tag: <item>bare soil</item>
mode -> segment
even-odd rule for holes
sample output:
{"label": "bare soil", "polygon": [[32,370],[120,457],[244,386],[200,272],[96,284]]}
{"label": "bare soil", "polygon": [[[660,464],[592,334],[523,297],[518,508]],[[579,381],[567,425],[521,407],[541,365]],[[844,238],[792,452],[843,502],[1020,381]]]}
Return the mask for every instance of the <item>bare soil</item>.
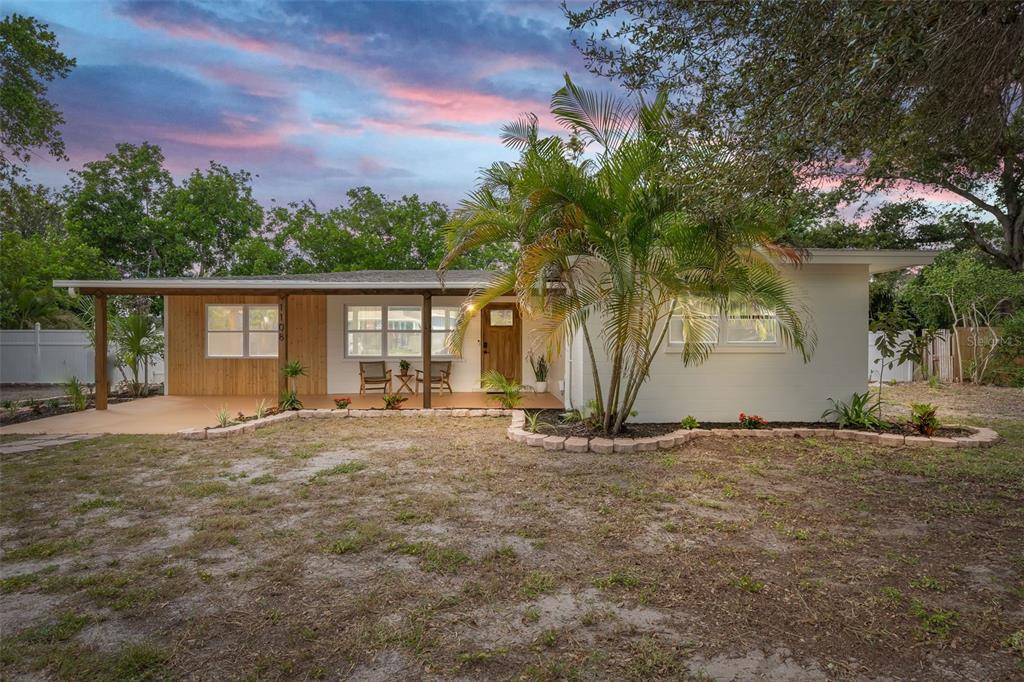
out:
{"label": "bare soil", "polygon": [[946,398],[961,410],[956,420],[992,425],[1008,440],[989,450],[890,449],[850,441],[701,439],[667,452],[603,455],[537,451],[505,440],[506,419],[301,420],[227,440],[195,442],[166,437],[114,436],[2,459],[0,482],[1,665],[5,679],[420,679],[1011,680],[1024,672],[1024,580],[1024,415],[983,392],[973,393],[985,414],[976,420],[969,398]]}

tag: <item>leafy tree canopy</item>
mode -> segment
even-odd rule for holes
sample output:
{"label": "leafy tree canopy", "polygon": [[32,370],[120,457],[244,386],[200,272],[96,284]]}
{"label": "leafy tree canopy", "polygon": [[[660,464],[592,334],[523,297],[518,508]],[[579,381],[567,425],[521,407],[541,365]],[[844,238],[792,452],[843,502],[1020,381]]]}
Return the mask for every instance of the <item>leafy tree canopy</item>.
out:
{"label": "leafy tree canopy", "polygon": [[103,159],[86,163],[82,170],[73,172],[66,215],[70,232],[98,250],[105,261],[113,265],[124,275],[136,277],[181,275],[191,263],[184,235],[169,222],[163,212],[163,204],[174,183],[170,174],[163,166],[164,157],[159,147],[148,143],[137,145],[122,143]]}
{"label": "leafy tree canopy", "polygon": [[72,312],[75,307],[66,292],[53,289],[51,280],[71,278],[105,278],[118,276],[116,270],[104,263],[98,249],[84,244],[78,239],[54,231],[26,236],[12,230],[2,230],[0,234],[0,328],[27,328],[38,322],[49,326],[66,327],[79,326]]}
{"label": "leafy tree canopy", "polygon": [[65,147],[59,129],[64,120],[60,111],[46,98],[48,82],[68,75],[76,62],[59,51],[55,34],[34,18],[11,14],[0,21],[0,181],[9,181],[24,172],[23,164],[30,160],[32,150],[41,147],[54,157],[65,158]]}
{"label": "leafy tree canopy", "polygon": [[[952,224],[1003,268],[1021,271],[1024,263],[1024,3],[997,0],[966,2],[887,2],[879,0],[851,3],[789,1],[705,2],[698,0],[601,0],[587,9],[567,12],[572,28],[613,26],[596,32],[580,46],[593,71],[621,79],[631,88],[671,87],[680,113],[680,128],[733,137],[749,148],[766,151],[766,165],[749,169],[768,179],[780,169],[811,175],[830,173],[852,178],[860,189],[868,191],[915,183],[964,198],[974,210],[950,212]],[[984,223],[996,222],[998,239],[986,238]]]}
{"label": "leafy tree canopy", "polygon": [[[422,202],[417,195],[405,196],[395,201],[364,186],[347,191],[348,204],[322,213],[311,200],[270,211],[265,236],[240,242],[236,247],[238,261],[232,272],[236,274],[272,274],[284,271],[296,273],[343,271],[366,269],[435,269],[445,255],[444,227],[449,218],[447,207],[438,202]],[[508,242],[497,242],[481,246],[464,255],[454,267],[477,268],[495,267],[510,260],[511,246]]]}
{"label": "leafy tree canopy", "polygon": [[260,231],[263,221],[263,209],[252,195],[251,174],[243,170],[235,172],[223,165],[213,162],[205,173],[197,169],[179,186],[170,189],[161,202],[163,220],[184,239],[190,258],[198,276],[226,274],[236,256],[234,245]]}

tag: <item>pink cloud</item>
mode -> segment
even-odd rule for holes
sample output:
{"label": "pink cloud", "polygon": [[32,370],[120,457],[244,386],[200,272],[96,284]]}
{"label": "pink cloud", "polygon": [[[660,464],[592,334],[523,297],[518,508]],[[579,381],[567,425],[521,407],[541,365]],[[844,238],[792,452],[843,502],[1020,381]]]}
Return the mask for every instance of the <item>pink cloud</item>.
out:
{"label": "pink cloud", "polygon": [[284,79],[271,77],[262,72],[240,68],[225,64],[212,64],[199,67],[200,72],[207,78],[229,86],[237,88],[251,95],[260,97],[283,98],[296,92],[297,88],[294,83]]}

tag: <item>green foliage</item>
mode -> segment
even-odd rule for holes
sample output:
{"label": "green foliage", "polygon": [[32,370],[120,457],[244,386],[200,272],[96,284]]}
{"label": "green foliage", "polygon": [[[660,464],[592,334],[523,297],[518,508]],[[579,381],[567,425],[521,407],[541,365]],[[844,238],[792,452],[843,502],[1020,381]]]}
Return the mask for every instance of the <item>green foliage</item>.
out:
{"label": "green foliage", "polygon": [[382,397],[384,403],[385,409],[392,410],[400,409],[401,404],[408,400],[408,398],[396,393],[385,393]]}
{"label": "green foliage", "polygon": [[255,416],[258,420],[268,415],[269,407],[266,399],[260,399],[257,404],[255,412]]}
{"label": "green foliage", "polygon": [[351,399],[346,397],[333,399],[337,409],[347,409],[351,403]]}
{"label": "green foliage", "polygon": [[81,170],[73,172],[66,215],[69,231],[83,242],[99,250],[103,261],[112,265],[123,275],[135,277],[174,276],[184,273],[192,262],[185,239],[176,225],[164,218],[162,204],[173,185],[171,174],[163,167],[164,157],[159,147],[146,143],[137,146],[123,143],[103,159],[86,163]]}
{"label": "green foliage", "polygon": [[37,322],[48,328],[76,328],[81,326],[72,297],[65,291],[55,290],[52,286],[53,279],[80,278],[101,278],[116,276],[116,270],[104,264],[99,251],[82,243],[78,238],[60,233],[56,228],[26,237],[17,231],[4,229],[0,233],[0,326],[11,329],[30,328]]}
{"label": "green foliage", "polygon": [[691,415],[689,415],[680,421],[680,426],[688,430],[699,428],[700,424],[696,418]]}
{"label": "green foliage", "polygon": [[226,407],[221,407],[216,414],[217,423],[219,427],[223,428],[234,424],[234,420],[232,419],[231,414]]}
{"label": "green foliage", "polygon": [[939,421],[937,417],[937,407],[931,404],[925,403],[913,403],[911,406],[911,422],[915,429],[921,434],[925,436],[931,436],[939,426]]}
{"label": "green foliage", "polygon": [[299,410],[303,408],[303,403],[298,397],[296,390],[292,389],[287,389],[281,392],[279,399],[278,407],[280,411],[295,410]]}
{"label": "green foliage", "polygon": [[46,97],[49,82],[67,77],[77,62],[60,52],[56,36],[47,26],[34,18],[13,13],[4,17],[0,25],[0,182],[7,182],[23,172],[22,164],[30,161],[33,148],[43,147],[50,156],[60,159],[65,159],[65,147],[59,128],[65,121],[60,111]]}
{"label": "green foliage", "polygon": [[1014,315],[1003,320],[998,332],[999,342],[987,376],[988,380],[998,385],[1018,387],[1024,387],[1024,309],[1020,309]]}
{"label": "green foliage", "polygon": [[524,411],[525,424],[526,430],[532,433],[537,433],[539,428],[543,423],[541,420],[542,411],[538,410],[534,410],[532,411]]}
{"label": "green foliage", "polygon": [[[998,331],[1014,311],[1024,309],[1024,272],[1013,272],[987,265],[979,258],[970,254],[945,254],[908,284],[902,294],[901,299],[918,318],[927,324],[936,324],[945,327],[964,327],[971,331],[969,348],[958,347],[959,357],[974,359],[960,370],[973,382],[980,383],[986,379],[987,370],[999,346],[998,337],[993,344],[986,327]],[[955,343],[962,346],[959,334]]]}
{"label": "green foliage", "polygon": [[849,402],[837,401],[832,398],[827,398],[832,405],[832,407],[824,411],[821,417],[822,420],[836,421],[840,428],[878,429],[889,424],[881,418],[881,407],[879,403],[872,401],[870,392],[866,391],[862,393],[854,393]]}
{"label": "green foliage", "polygon": [[163,351],[163,336],[159,327],[149,315],[142,313],[132,313],[127,315],[116,315],[110,319],[110,340],[116,351],[115,362],[123,377],[128,383],[135,395],[141,395],[149,385],[145,375],[147,366],[153,358],[161,356]]}
{"label": "green foliage", "polygon": [[[479,187],[464,201],[448,227],[449,254],[441,266],[448,268],[465,252],[496,241],[516,241],[520,245],[511,268],[497,276],[473,301],[475,311],[512,288],[521,293],[519,306],[543,319],[548,347],[555,348],[568,334],[579,333],[595,358],[588,322],[596,320],[610,360],[610,373],[603,378],[594,359],[590,367],[598,400],[595,411],[605,433],[620,433],[665,339],[671,312],[694,296],[724,305],[731,300],[758,304],[778,315],[783,341],[809,356],[813,334],[803,324],[790,284],[775,268],[767,251],[785,261],[798,256],[773,245],[787,220],[780,208],[756,198],[757,181],[746,172],[746,164],[722,144],[694,137],[677,145],[667,144],[672,123],[665,93],[636,108],[609,96],[583,91],[568,78],[552,99],[552,115],[574,135],[571,142],[557,136],[541,138],[536,116],[530,115],[504,127],[503,141],[522,155],[516,164],[498,163],[485,171]],[[683,359],[689,363],[705,360],[711,348],[697,342],[685,344]],[[460,345],[472,315],[465,315],[453,337],[453,345]],[[596,147],[592,158],[581,159],[580,153],[588,144]],[[670,170],[680,169],[686,180],[676,182]],[[554,289],[549,286],[555,278],[564,286]]]}
{"label": "green foliage", "polygon": [[482,387],[489,391],[499,391],[498,395],[492,396],[505,409],[513,409],[522,403],[522,393],[524,386],[513,380],[508,379],[496,369],[490,369],[481,378]]}
{"label": "green foliage", "polygon": [[910,614],[918,620],[920,632],[924,635],[929,635],[944,638],[948,636],[953,628],[958,624],[959,614],[955,611],[938,608],[930,609],[922,602],[916,599],[911,601]]}
{"label": "green foliage", "polygon": [[[911,181],[966,198],[971,210],[955,205],[944,212],[960,237],[970,239],[1000,267],[1020,271],[1024,266],[1024,181],[1019,161],[1024,153],[1024,107],[1020,107],[1020,74],[1024,64],[1019,35],[1024,18],[1019,6],[995,0],[960,3],[857,3],[837,12],[834,4],[795,2],[672,2],[637,0],[629,2],[597,2],[590,8],[567,10],[571,29],[593,29],[592,39],[579,41],[593,71],[622,79],[631,88],[646,90],[661,87],[671,90],[678,108],[680,138],[701,131],[728,134],[754,157],[748,171],[768,188],[788,183],[793,168],[815,175],[835,171],[859,191],[871,192]],[[986,221],[998,224],[994,241],[988,237]],[[935,26],[956,26],[956,30],[936,31]]]}
{"label": "green foliage", "polygon": [[69,399],[69,403],[74,411],[82,411],[86,409],[88,404],[88,395],[85,387],[76,376],[72,376],[64,385],[65,393]]}
{"label": "green foliage", "polygon": [[[447,207],[437,202],[422,202],[417,195],[405,196],[395,201],[364,186],[347,191],[347,204],[324,212],[308,201],[277,208],[268,213],[267,235],[240,243],[237,248],[238,263],[232,274],[271,274],[284,271],[299,273],[341,271],[364,269],[435,269],[444,257],[443,228],[449,218]],[[496,241],[477,247],[462,255],[455,266],[463,268],[490,268],[500,266],[510,260],[512,249],[509,241]]]}
{"label": "green foliage", "polygon": [[303,363],[299,360],[291,360],[282,367],[282,372],[287,378],[292,379],[306,375],[306,369]]}
{"label": "green foliage", "polygon": [[263,223],[263,209],[253,197],[251,187],[252,175],[244,170],[235,172],[223,165],[212,162],[205,174],[196,169],[180,186],[171,188],[161,202],[163,217],[166,222],[175,226],[184,241],[189,253],[189,258],[197,269],[198,276],[227,274],[237,257],[236,244],[258,233]]}
{"label": "green foliage", "polygon": [[546,382],[549,372],[549,365],[545,354],[535,358],[531,352],[529,359],[536,381],[541,382]]}

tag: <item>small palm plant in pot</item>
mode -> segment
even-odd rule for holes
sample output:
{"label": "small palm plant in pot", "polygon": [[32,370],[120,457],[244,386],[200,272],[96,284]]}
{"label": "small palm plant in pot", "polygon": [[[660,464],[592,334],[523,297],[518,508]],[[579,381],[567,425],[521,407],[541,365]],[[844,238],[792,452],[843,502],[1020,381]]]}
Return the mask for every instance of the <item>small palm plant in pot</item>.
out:
{"label": "small palm plant in pot", "polygon": [[401,376],[408,376],[410,368],[411,368],[411,364],[408,360],[402,359],[399,363]]}
{"label": "small palm plant in pot", "polygon": [[282,394],[279,403],[280,410],[297,410],[302,409],[303,405],[297,394],[297,390],[295,380],[297,377],[306,375],[306,369],[302,363],[297,360],[287,362],[282,369],[282,373],[287,377],[288,383],[288,388]]}

